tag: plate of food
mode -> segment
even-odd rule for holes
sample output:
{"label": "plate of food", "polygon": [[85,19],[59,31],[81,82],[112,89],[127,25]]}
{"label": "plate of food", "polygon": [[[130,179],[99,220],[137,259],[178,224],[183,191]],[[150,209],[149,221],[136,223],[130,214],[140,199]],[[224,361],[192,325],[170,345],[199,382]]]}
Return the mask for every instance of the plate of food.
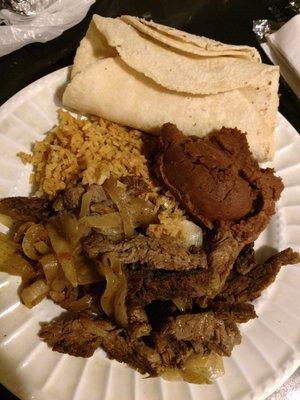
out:
{"label": "plate of food", "polygon": [[297,132],[278,111],[278,68],[263,64],[255,48],[224,44],[131,16],[112,19],[94,16],[86,35],[81,42],[72,67],[58,70],[23,89],[0,108],[0,141],[2,149],[0,184],[1,233],[0,238],[0,382],[22,399],[57,400],[107,399],[237,400],[264,399],[290,376],[300,363],[299,293],[300,275],[300,140]]}

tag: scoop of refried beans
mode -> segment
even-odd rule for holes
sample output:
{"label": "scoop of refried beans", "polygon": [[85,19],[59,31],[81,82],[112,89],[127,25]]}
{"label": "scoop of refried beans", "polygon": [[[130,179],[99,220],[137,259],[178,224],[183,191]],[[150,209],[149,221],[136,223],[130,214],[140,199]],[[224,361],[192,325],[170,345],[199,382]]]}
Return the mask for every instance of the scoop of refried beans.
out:
{"label": "scoop of refried beans", "polygon": [[255,240],[268,223],[271,216],[275,211],[275,203],[279,198],[283,188],[281,179],[275,176],[273,169],[268,168],[264,169],[259,167],[258,162],[253,158],[248,145],[245,134],[236,129],[223,128],[219,131],[204,138],[184,136],[175,125],[168,123],[163,126],[161,134],[158,139],[158,145],[156,163],[156,173],[161,180],[197,221],[209,228],[216,226],[226,229],[231,229],[236,236],[246,243]]}

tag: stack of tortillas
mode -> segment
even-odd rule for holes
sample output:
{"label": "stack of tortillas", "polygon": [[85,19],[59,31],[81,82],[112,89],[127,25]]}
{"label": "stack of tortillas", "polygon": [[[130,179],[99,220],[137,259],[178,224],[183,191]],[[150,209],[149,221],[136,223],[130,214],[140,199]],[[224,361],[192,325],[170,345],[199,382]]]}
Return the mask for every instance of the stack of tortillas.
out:
{"label": "stack of tortillas", "polygon": [[272,160],[274,153],[274,134],[278,104],[278,86],[279,68],[262,64],[258,53],[253,47],[229,45],[193,35],[152,22],[129,16],[113,19],[94,15],[86,36],[81,42],[75,57],[71,80],[66,89],[63,98],[63,104],[81,112],[94,114],[116,122],[149,132],[158,131],[165,122],[172,122],[187,135],[204,136],[221,127],[237,128],[246,133],[252,153],[260,161]]}

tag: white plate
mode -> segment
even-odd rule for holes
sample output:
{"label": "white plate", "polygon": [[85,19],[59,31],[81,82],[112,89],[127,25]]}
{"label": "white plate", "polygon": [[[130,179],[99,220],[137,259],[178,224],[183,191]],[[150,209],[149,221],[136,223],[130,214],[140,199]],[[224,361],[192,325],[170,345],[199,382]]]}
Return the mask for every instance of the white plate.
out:
{"label": "white plate", "polygon": [[[282,269],[274,285],[265,292],[257,302],[256,307],[259,318],[241,326],[243,339],[242,344],[234,349],[232,357],[225,359],[226,374],[213,385],[200,386],[184,383],[168,382],[158,378],[145,379],[132,369],[115,361],[109,361],[100,349],[89,359],[77,358],[53,352],[38,339],[39,323],[50,319],[59,314],[61,309],[49,301],[44,301],[31,311],[20,304],[17,292],[20,280],[0,272],[0,382],[22,399],[55,400],[194,400],[253,400],[264,399],[285,381],[300,364],[300,269],[294,266]],[[60,96],[69,71],[65,68],[47,76],[32,84],[17,94],[0,108],[0,196],[28,195],[30,188],[28,181],[30,168],[23,165],[16,156],[18,151],[29,151],[32,142],[38,139],[57,122],[57,109],[60,105]],[[256,247],[269,246],[281,249],[290,246],[300,251],[300,139],[296,130],[279,114],[275,161],[274,166],[285,182],[285,189],[278,206],[278,212],[260,238]]]}

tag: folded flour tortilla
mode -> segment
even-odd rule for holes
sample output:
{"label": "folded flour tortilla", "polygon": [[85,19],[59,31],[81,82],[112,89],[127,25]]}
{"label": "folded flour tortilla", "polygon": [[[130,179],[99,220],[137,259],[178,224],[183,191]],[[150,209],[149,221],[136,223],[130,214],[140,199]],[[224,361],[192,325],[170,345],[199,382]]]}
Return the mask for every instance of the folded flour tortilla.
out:
{"label": "folded flour tortilla", "polygon": [[131,16],[126,15],[121,17],[121,19],[136,28],[139,32],[144,33],[161,42],[176,49],[193,54],[204,56],[221,56],[223,55],[240,57],[257,62],[262,62],[258,52],[255,48],[248,46],[241,46],[226,44],[204,37],[202,37],[178,30],[174,28]]}
{"label": "folded flour tortilla", "polygon": [[256,50],[247,46],[228,45],[129,16],[113,19],[95,15],[86,35],[81,42],[76,54],[70,82],[65,91],[63,98],[64,105],[79,111],[98,115],[110,120],[149,132],[158,131],[164,122],[172,122],[187,135],[196,135],[202,137],[223,126],[232,128],[236,127],[247,134],[247,138],[252,152],[259,161],[271,160],[274,153],[274,133],[278,103],[278,68],[262,64]]}

